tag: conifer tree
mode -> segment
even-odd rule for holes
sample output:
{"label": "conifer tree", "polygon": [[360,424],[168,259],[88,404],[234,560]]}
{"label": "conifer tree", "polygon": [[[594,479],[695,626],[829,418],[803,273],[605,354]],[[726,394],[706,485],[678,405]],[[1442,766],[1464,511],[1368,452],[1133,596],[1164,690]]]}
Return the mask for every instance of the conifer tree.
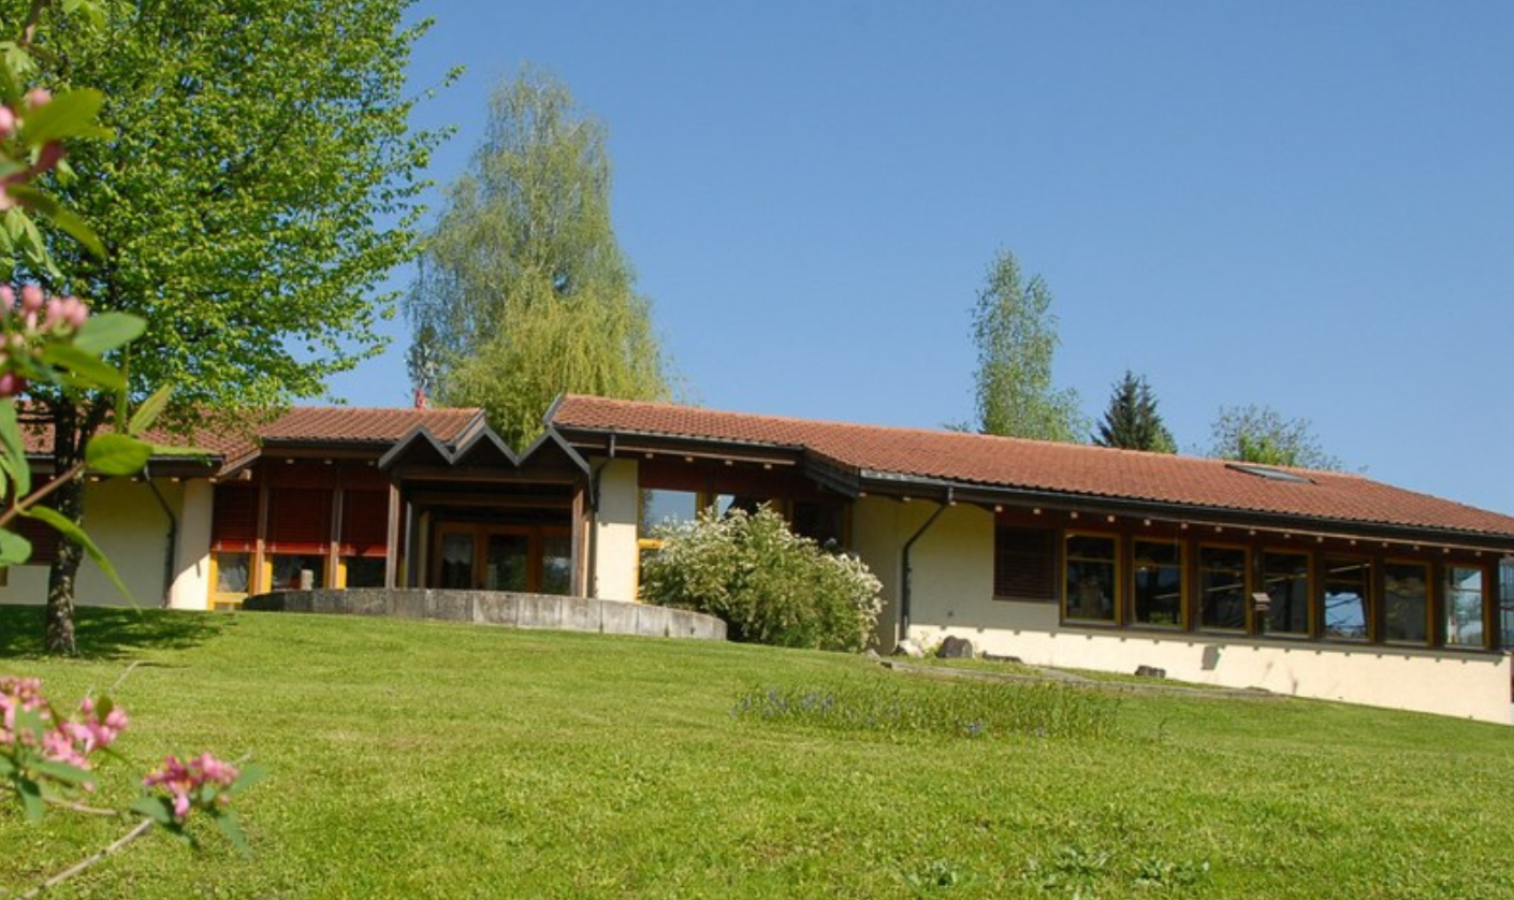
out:
{"label": "conifer tree", "polygon": [[1107,408],[1091,440],[1098,446],[1169,453],[1176,453],[1176,443],[1157,410],[1157,402],[1146,380],[1127,369],[1121,381],[1115,385]]}

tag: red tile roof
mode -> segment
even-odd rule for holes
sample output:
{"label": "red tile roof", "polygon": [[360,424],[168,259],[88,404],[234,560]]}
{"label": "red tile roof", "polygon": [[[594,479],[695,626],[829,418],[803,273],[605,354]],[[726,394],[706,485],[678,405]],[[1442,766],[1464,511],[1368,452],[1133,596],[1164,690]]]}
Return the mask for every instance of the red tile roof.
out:
{"label": "red tile roof", "polygon": [[1288,469],[1309,479],[1309,484],[1274,480],[1235,470],[1220,460],[931,430],[863,425],[715,411],[693,407],[569,395],[554,409],[553,424],[567,428],[805,449],[855,474],[933,479],[991,488],[1043,491],[1080,497],[1138,501],[1333,521],[1355,522],[1514,537],[1514,518],[1391,486],[1354,474]]}

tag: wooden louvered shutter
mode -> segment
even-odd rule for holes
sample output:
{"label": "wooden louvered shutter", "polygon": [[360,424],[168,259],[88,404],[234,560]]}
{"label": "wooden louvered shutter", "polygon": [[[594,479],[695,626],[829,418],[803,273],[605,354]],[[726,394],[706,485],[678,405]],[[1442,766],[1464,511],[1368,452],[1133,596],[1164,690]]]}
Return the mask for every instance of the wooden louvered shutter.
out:
{"label": "wooden louvered shutter", "polygon": [[348,490],[343,494],[340,555],[382,558],[386,555],[388,523],[388,494],[384,491],[360,490]]}
{"label": "wooden louvered shutter", "polygon": [[306,488],[274,488],[269,491],[268,531],[266,538],[268,552],[279,554],[325,554],[330,542],[332,491]]}
{"label": "wooden louvered shutter", "polygon": [[225,552],[253,552],[257,538],[258,516],[258,488],[244,483],[226,483],[215,486],[211,550]]}
{"label": "wooden louvered shutter", "polygon": [[999,524],[995,532],[994,575],[994,593],[996,597],[1048,601],[1055,599],[1055,572],[1054,535],[1050,530],[1007,527]]}

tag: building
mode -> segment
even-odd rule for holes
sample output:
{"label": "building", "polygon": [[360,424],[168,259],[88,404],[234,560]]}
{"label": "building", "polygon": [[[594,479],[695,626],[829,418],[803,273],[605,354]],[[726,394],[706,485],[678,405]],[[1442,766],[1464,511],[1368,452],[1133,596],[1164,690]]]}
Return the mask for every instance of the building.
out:
{"label": "building", "polygon": [[[857,553],[885,584],[879,644],[886,648],[903,636],[964,635],[982,650],[1032,663],[1130,672],[1145,664],[1177,679],[1509,722],[1511,678],[1500,634],[1501,603],[1514,551],[1514,518],[1343,474],[936,431],[865,426],[568,395],[550,410],[546,434],[518,455],[500,441],[476,410],[296,409],[248,441],[224,440],[212,466],[90,486],[88,528],[115,558],[139,598],[185,608],[235,607],[246,594],[307,585],[470,588],[636,600],[640,559],[657,548],[656,522],[711,506],[773,504],[799,532]],[[41,597],[39,565],[13,570],[0,600]],[[86,572],[80,592],[93,599],[108,589]]]}

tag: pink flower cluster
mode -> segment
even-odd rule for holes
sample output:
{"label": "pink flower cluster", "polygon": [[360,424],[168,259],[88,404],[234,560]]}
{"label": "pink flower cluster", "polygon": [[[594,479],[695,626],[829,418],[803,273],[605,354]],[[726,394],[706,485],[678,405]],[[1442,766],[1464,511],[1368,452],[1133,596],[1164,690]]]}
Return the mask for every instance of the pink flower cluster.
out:
{"label": "pink flower cluster", "polygon": [[90,312],[88,305],[74,296],[48,297],[38,285],[29,284],[22,287],[19,294],[9,285],[0,285],[0,326],[4,333],[0,341],[0,398],[17,396],[25,390],[27,383],[25,376],[15,370],[14,360],[24,355],[40,353],[39,339],[66,339],[77,333],[85,324]]}
{"label": "pink flower cluster", "polygon": [[[6,188],[11,185],[26,183],[57,164],[63,155],[61,144],[52,141],[42,148],[38,158],[33,164],[0,179],[0,212],[10,208],[17,202],[6,194]],[[25,114],[41,108],[51,101],[53,95],[45,88],[34,88],[24,96],[19,111],[7,105],[0,105],[0,140],[8,140],[17,135],[23,123]]]}
{"label": "pink flower cluster", "polygon": [[[99,703],[87,696],[81,703],[79,713],[72,719],[58,720],[42,692],[39,678],[0,677],[0,753],[12,753],[23,748],[38,751],[44,760],[62,763],[86,770],[90,768],[90,755],[111,745],[129,724],[125,710],[108,703]],[[17,713],[34,711],[42,723],[40,742],[35,730],[17,726]]]}
{"label": "pink flower cluster", "polygon": [[173,810],[175,818],[182,822],[193,808],[200,807],[211,811],[228,806],[232,797],[225,791],[238,779],[239,771],[229,763],[217,759],[207,752],[185,762],[172,755],[166,757],[162,766],[148,774],[143,783],[145,788],[162,787],[173,797]]}

